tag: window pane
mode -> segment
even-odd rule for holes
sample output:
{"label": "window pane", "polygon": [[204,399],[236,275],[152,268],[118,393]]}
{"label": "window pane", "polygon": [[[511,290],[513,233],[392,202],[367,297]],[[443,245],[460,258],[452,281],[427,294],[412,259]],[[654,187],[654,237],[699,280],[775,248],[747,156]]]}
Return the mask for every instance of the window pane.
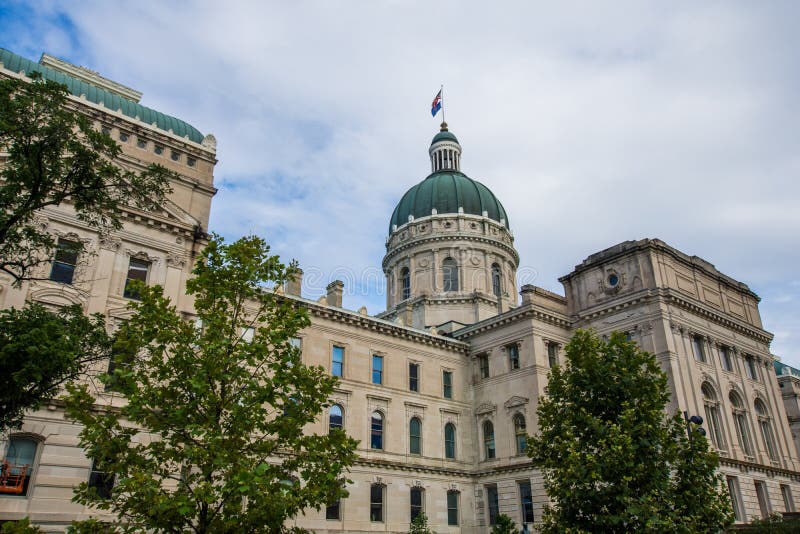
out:
{"label": "window pane", "polygon": [[421,423],[419,419],[415,417],[410,420],[409,427],[409,449],[411,454],[421,454]]}
{"label": "window pane", "polygon": [[76,265],[80,248],[80,244],[70,241],[59,239],[57,245],[54,259],[50,275],[50,280],[67,284],[72,284]]}
{"label": "window pane", "polygon": [[533,523],[534,520],[533,507],[531,485],[529,481],[519,482],[519,488],[523,523]]}
{"label": "window pane", "polygon": [[492,268],[492,289],[494,296],[499,297],[501,294],[501,273],[499,265],[493,263]]}
{"label": "window pane", "polygon": [[112,494],[115,478],[114,474],[108,474],[105,472],[98,469],[97,461],[93,459],[88,483],[89,487],[95,488],[99,497],[103,499],[110,499]]}
{"label": "window pane", "polygon": [[455,433],[455,426],[451,423],[445,424],[445,457],[448,459],[454,459],[455,457],[456,438]]}
{"label": "window pane", "polygon": [[5,484],[6,487],[13,486],[17,488],[15,491],[6,491],[6,493],[20,495],[27,495],[29,485],[37,448],[37,442],[30,439],[12,437],[9,442],[5,460],[9,463],[8,474]]}
{"label": "window pane", "polygon": [[334,346],[332,349],[332,375],[334,376],[343,377],[344,353],[344,347]]}
{"label": "window pane", "polygon": [[738,480],[734,477],[728,476],[726,479],[730,498],[735,517],[737,521],[744,521],[739,495]]}
{"label": "window pane", "polygon": [[443,269],[444,291],[458,291],[459,284],[458,279],[458,268],[456,262],[451,258],[446,258],[443,263]]}
{"label": "window pane", "polygon": [[372,484],[370,492],[370,520],[374,522],[383,522],[383,486],[375,484]]}
{"label": "window pane", "polygon": [[372,413],[371,422],[371,449],[383,449],[382,441],[383,435],[383,417],[381,413],[376,411]]}
{"label": "window pane", "polygon": [[548,353],[548,363],[551,368],[558,365],[557,355],[558,351],[558,346],[554,343],[548,343],[547,347]]}
{"label": "window pane", "polygon": [[495,448],[493,426],[491,422],[488,421],[483,424],[484,439],[484,443],[485,459],[491,459],[495,458]]}
{"label": "window pane", "polygon": [[410,279],[410,272],[408,268],[403,268],[401,272],[401,276],[402,280],[401,279],[402,289],[402,299],[405,300],[409,298],[411,294]]}
{"label": "window pane", "polygon": [[459,524],[458,519],[458,500],[459,494],[455,491],[448,491],[447,496],[448,525],[455,526]]}
{"label": "window pane", "polygon": [[701,336],[693,336],[692,341],[692,345],[694,356],[697,361],[704,362],[706,361],[703,345],[703,340]]}
{"label": "window pane", "polygon": [[335,503],[331,504],[326,507],[326,520],[340,520],[340,501],[337,500]]}
{"label": "window pane", "polygon": [[423,510],[423,490],[420,488],[411,488],[410,493],[410,518],[412,522]]}
{"label": "window pane", "polygon": [[489,366],[488,355],[484,354],[478,355],[478,359],[480,374],[481,378],[489,378]]}
{"label": "window pane", "polygon": [[443,371],[443,394],[444,398],[451,399],[452,397],[452,372],[448,371]]}
{"label": "window pane", "polygon": [[762,518],[766,518],[770,515],[770,511],[768,495],[767,491],[766,486],[763,481],[755,481],[755,485],[758,502],[760,511]]}
{"label": "window pane", "polygon": [[419,365],[415,363],[409,363],[409,391],[419,392]]}
{"label": "window pane", "polygon": [[132,281],[138,281],[144,283],[147,281],[147,276],[150,264],[149,262],[131,258],[127,275],[125,287],[123,295],[126,298],[135,299],[139,300],[139,293],[130,285]]}
{"label": "window pane", "polygon": [[732,363],[730,355],[730,351],[728,347],[720,347],[720,354],[722,366],[725,371],[732,371]]}
{"label": "window pane", "polygon": [[784,503],[785,511],[788,512],[795,512],[795,507],[792,495],[791,488],[787,485],[781,485],[781,491]]}
{"label": "window pane", "polygon": [[509,366],[511,370],[519,369],[520,365],[519,358],[519,347],[517,344],[513,344],[506,347],[509,357]]}
{"label": "window pane", "polygon": [[496,486],[486,486],[487,497],[487,501],[489,518],[489,525],[496,525],[499,508],[498,495]]}
{"label": "window pane", "polygon": [[338,405],[332,405],[329,411],[329,431],[332,431],[336,429],[343,429],[343,412],[342,408]]}
{"label": "window pane", "polygon": [[372,383],[378,385],[382,384],[383,372],[383,357],[378,355],[373,355],[372,362]]}
{"label": "window pane", "polygon": [[527,442],[526,425],[523,414],[518,414],[514,416],[514,426],[516,442],[517,454],[525,454]]}

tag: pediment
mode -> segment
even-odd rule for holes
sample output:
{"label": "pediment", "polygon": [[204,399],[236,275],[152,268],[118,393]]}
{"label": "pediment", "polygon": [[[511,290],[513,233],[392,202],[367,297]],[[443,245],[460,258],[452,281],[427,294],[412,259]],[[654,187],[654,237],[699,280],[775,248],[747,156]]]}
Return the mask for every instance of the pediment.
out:
{"label": "pediment", "polygon": [[517,407],[522,406],[528,403],[529,399],[524,397],[518,396],[512,396],[504,403],[504,407],[508,410]]}
{"label": "pediment", "polygon": [[496,405],[488,403],[483,403],[479,405],[475,411],[475,415],[485,415],[490,414],[496,411]]}

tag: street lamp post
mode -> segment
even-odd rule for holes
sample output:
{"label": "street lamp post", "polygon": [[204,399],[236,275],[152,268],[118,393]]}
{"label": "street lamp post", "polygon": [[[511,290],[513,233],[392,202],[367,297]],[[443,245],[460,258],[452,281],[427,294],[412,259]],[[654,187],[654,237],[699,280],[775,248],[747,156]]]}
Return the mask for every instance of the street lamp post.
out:
{"label": "street lamp post", "polygon": [[704,428],[701,426],[703,422],[703,418],[697,415],[689,416],[687,411],[683,412],[684,419],[686,423],[686,427],[687,435],[689,440],[690,450],[693,450],[693,440],[692,435],[694,431],[701,435],[705,436],[706,432]]}

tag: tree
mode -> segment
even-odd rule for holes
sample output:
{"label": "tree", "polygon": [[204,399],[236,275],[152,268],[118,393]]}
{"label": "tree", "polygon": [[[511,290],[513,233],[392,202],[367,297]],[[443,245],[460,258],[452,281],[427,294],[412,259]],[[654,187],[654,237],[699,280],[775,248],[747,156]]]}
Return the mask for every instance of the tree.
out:
{"label": "tree", "polygon": [[678,416],[670,417],[664,412],[669,396],[667,381],[654,356],[641,350],[622,333],[614,332],[606,342],[591,331],[578,330],[566,348],[566,364],[552,369],[545,398],[541,399],[538,410],[540,433],[529,439],[528,453],[543,472],[545,487],[554,504],[544,512],[542,532],[565,531],[604,532],[658,531],[665,532],[716,532],[732,521],[729,500],[715,471],[718,463],[717,455],[708,451],[706,440],[698,435],[690,447],[682,421]]}
{"label": "tree", "polygon": [[430,528],[428,524],[427,516],[424,512],[420,512],[414,518],[411,523],[409,534],[433,534],[433,532]]}
{"label": "tree", "polygon": [[187,285],[187,293],[194,297],[197,321],[189,321],[178,312],[162,294],[161,288],[140,286],[141,301],[131,305],[135,315],[123,325],[116,352],[127,356],[115,371],[116,388],[126,396],[127,404],[118,410],[100,409],[85,385],[68,387],[67,415],[83,425],[79,441],[100,470],[117,482],[107,499],[85,483],[76,488],[75,501],[116,513],[118,531],[247,533],[288,531],[283,522],[309,507],[318,508],[346,496],[345,473],[354,460],[356,442],[337,429],[323,436],[303,432],[326,408],[337,380],[319,367],[305,366],[291,340],[298,330],[309,324],[306,309],[270,290],[296,274],[296,265],[283,266],[262,239],[249,236],[229,245],[216,235],[204,250]]}
{"label": "tree", "polygon": [[110,357],[112,344],[111,339],[106,332],[104,318],[98,314],[87,318],[78,305],[65,308],[56,313],[50,312],[41,305],[33,303],[20,310],[8,309],[0,311],[0,372],[0,430],[19,427],[25,410],[38,408],[43,399],[54,398],[63,384],[80,376],[88,365]]}
{"label": "tree", "polygon": [[92,228],[103,230],[121,229],[120,210],[124,205],[149,210],[156,209],[169,191],[169,178],[173,175],[160,165],[150,165],[142,173],[123,168],[120,160],[121,148],[110,136],[93,128],[89,119],[71,107],[66,86],[42,79],[37,73],[32,73],[30,82],[14,79],[0,80],[0,207],[0,270],[13,277],[16,282],[31,278],[35,267],[51,259],[55,245],[53,236],[35,222],[35,215],[44,208],[69,203],[74,208],[77,218]]}
{"label": "tree", "polygon": [[517,534],[516,526],[513,520],[508,516],[504,514],[499,514],[496,519],[496,521],[491,530],[491,534]]}

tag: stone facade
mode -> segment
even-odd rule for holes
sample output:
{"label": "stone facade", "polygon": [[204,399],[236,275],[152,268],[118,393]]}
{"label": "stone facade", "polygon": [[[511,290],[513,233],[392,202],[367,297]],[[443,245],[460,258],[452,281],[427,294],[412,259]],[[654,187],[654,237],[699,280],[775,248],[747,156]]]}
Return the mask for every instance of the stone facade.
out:
{"label": "stone facade", "polygon": [[[506,220],[460,209],[431,211],[390,227],[383,267],[387,277],[387,311],[376,317],[342,308],[342,284],[331,283],[327,296],[315,302],[301,297],[298,283],[286,287],[286,295],[308,307],[312,321],[299,335],[303,360],[342,377],[333,399],[337,413],[325,413],[309,431],[326,432],[333,421],[359,441],[358,460],[350,472],[350,496],[331,509],[310,510],[294,523],[321,532],[407,532],[412,511],[419,503],[435,532],[487,533],[493,513],[506,513],[518,523],[538,521],[547,502],[540,473],[530,467],[521,438],[536,431],[538,399],[545,393],[549,369],[563,361],[563,348],[576,327],[592,327],[602,334],[622,329],[644,349],[654,353],[668,375],[673,398],[668,410],[700,414],[723,459],[721,469],[734,492],[740,520],[791,508],[800,492],[797,402],[800,380],[791,374],[776,378],[769,346],[772,336],[762,327],[756,294],[699,258],[686,255],[655,239],[625,242],[589,257],[562,279],[566,297],[532,286],[522,286],[518,300],[515,273],[520,261]],[[55,307],[77,302],[88,312],[104,313],[110,328],[127,317],[124,287],[133,259],[147,266],[147,283],[162,285],[181,311],[190,316],[193,305],[183,292],[193,258],[203,245],[214,188],[215,145],[212,135],[197,143],[76,96],[69,101],[122,143],[124,164],[137,168],[156,161],[179,173],[169,200],[160,214],[126,210],[123,231],[100,236],[78,221],[68,206],[47,210],[39,220],[61,238],[84,241],[87,251],[76,266],[72,285],[43,279],[14,288],[6,278],[0,279],[0,305],[9,308],[33,299]],[[12,440],[31,440],[35,445],[31,478],[25,496],[0,496],[0,521],[29,516],[49,532],[61,532],[71,520],[99,514],[70,501],[74,485],[90,478],[91,463],[77,446],[78,426],[66,420],[58,401],[29,414],[21,430],[2,437],[0,448],[8,456]],[[444,126],[429,151],[433,171],[460,171],[461,147]],[[64,71],[136,100],[140,94],[72,65]],[[98,389],[98,403],[114,405],[122,399]],[[19,77],[19,72],[0,67],[0,77]],[[59,68],[59,60],[47,59],[51,68]],[[452,258],[456,271],[443,262]]]}

